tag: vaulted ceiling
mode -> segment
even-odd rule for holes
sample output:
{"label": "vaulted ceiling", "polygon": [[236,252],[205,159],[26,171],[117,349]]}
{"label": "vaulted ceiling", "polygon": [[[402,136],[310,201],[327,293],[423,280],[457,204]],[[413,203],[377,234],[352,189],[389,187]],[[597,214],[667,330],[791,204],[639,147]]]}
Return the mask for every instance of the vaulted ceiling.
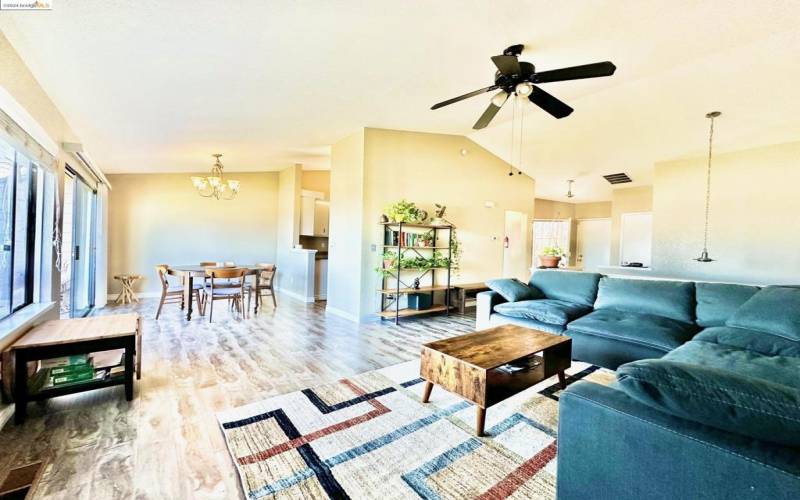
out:
{"label": "vaulted ceiling", "polygon": [[507,104],[489,128],[475,133],[471,127],[488,102],[489,94],[430,112],[433,103],[492,83],[493,67],[489,59],[511,43],[526,44],[522,57],[542,70],[610,59],[619,67],[611,78],[547,84],[547,90],[576,108],[570,117],[557,121],[527,103],[521,169],[537,179],[537,196],[562,200],[568,178],[576,179],[574,202],[609,199],[611,188],[599,175],[626,171],[639,186],[652,182],[653,162],[703,154],[707,141],[706,111],[721,109],[717,144],[720,151],[800,139],[800,30],[796,29],[800,3],[789,1],[583,1],[579,2],[424,0],[221,2],[217,0],[112,2],[106,0],[56,1],[52,11],[0,12],[0,27],[105,172],[169,172],[206,170],[211,164],[211,153],[222,152],[228,171],[273,170],[295,163],[325,169],[330,145],[362,126],[463,134],[507,160],[511,154],[511,107]]}

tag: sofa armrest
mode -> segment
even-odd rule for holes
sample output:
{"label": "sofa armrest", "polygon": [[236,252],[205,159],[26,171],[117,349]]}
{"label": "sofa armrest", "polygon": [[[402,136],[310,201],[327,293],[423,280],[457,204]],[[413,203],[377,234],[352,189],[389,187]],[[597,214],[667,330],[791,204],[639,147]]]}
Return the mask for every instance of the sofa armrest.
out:
{"label": "sofa armrest", "polygon": [[755,440],[691,422],[656,410],[634,400],[618,389],[583,381],[570,386],[560,397],[559,410],[557,496],[559,500],[586,499],[673,499],[677,498],[714,499],[738,497],[788,499],[800,491],[800,459],[795,449]]}
{"label": "sofa armrest", "polygon": [[485,329],[490,327],[489,319],[495,305],[506,302],[506,301],[501,295],[494,291],[485,291],[477,294],[476,297],[477,301],[476,310],[476,329],[478,330]]}

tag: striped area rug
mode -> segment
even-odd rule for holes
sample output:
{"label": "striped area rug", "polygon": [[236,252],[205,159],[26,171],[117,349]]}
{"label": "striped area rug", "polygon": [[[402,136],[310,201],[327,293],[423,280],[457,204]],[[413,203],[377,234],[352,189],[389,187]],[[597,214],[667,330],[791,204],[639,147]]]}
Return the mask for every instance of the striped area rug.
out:
{"label": "striped area rug", "polygon": [[[555,376],[487,410],[485,438],[474,437],[475,406],[435,386],[429,404],[420,403],[424,384],[419,378],[419,361],[413,361],[358,375],[333,383],[282,395],[220,414],[218,418],[246,495],[250,498],[306,498],[403,499],[407,498],[446,499],[555,498],[557,412],[559,387]],[[568,383],[583,378],[605,384],[615,379],[613,372],[582,363],[574,363],[568,374]]]}

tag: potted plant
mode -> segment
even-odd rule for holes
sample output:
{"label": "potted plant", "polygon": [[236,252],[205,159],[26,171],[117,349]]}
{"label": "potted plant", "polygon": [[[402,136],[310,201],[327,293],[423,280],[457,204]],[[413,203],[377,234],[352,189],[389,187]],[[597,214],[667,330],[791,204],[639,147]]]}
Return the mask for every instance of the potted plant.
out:
{"label": "potted plant", "polygon": [[391,222],[395,222],[418,223],[424,221],[427,217],[427,212],[421,210],[412,202],[407,201],[403,199],[393,204],[386,207],[386,215]]}
{"label": "potted plant", "polygon": [[564,254],[562,249],[557,246],[548,246],[543,249],[539,257],[541,266],[545,268],[557,268],[561,259]]}
{"label": "potted plant", "polygon": [[418,245],[422,247],[428,247],[433,246],[433,231],[427,231],[419,236],[418,241],[419,241]]}

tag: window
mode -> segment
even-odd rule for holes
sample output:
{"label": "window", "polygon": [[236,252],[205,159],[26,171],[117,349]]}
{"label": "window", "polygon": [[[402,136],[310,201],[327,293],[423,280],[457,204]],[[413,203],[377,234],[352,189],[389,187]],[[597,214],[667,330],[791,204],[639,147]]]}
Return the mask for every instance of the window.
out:
{"label": "window", "polygon": [[564,252],[568,253],[570,249],[570,237],[571,219],[563,220],[535,220],[533,223],[533,266],[538,265],[538,257],[544,248],[554,246],[560,247]]}
{"label": "window", "polygon": [[42,233],[48,229],[52,231],[52,221],[45,217],[48,212],[52,215],[52,209],[46,210],[47,205],[52,203],[53,192],[47,200],[46,187],[52,183],[52,174],[47,174],[24,154],[0,139],[0,242],[2,249],[0,256],[0,319],[40,298],[43,284],[48,279],[50,266],[42,266],[46,256],[51,259],[52,252],[43,252],[44,242],[52,240]]}

